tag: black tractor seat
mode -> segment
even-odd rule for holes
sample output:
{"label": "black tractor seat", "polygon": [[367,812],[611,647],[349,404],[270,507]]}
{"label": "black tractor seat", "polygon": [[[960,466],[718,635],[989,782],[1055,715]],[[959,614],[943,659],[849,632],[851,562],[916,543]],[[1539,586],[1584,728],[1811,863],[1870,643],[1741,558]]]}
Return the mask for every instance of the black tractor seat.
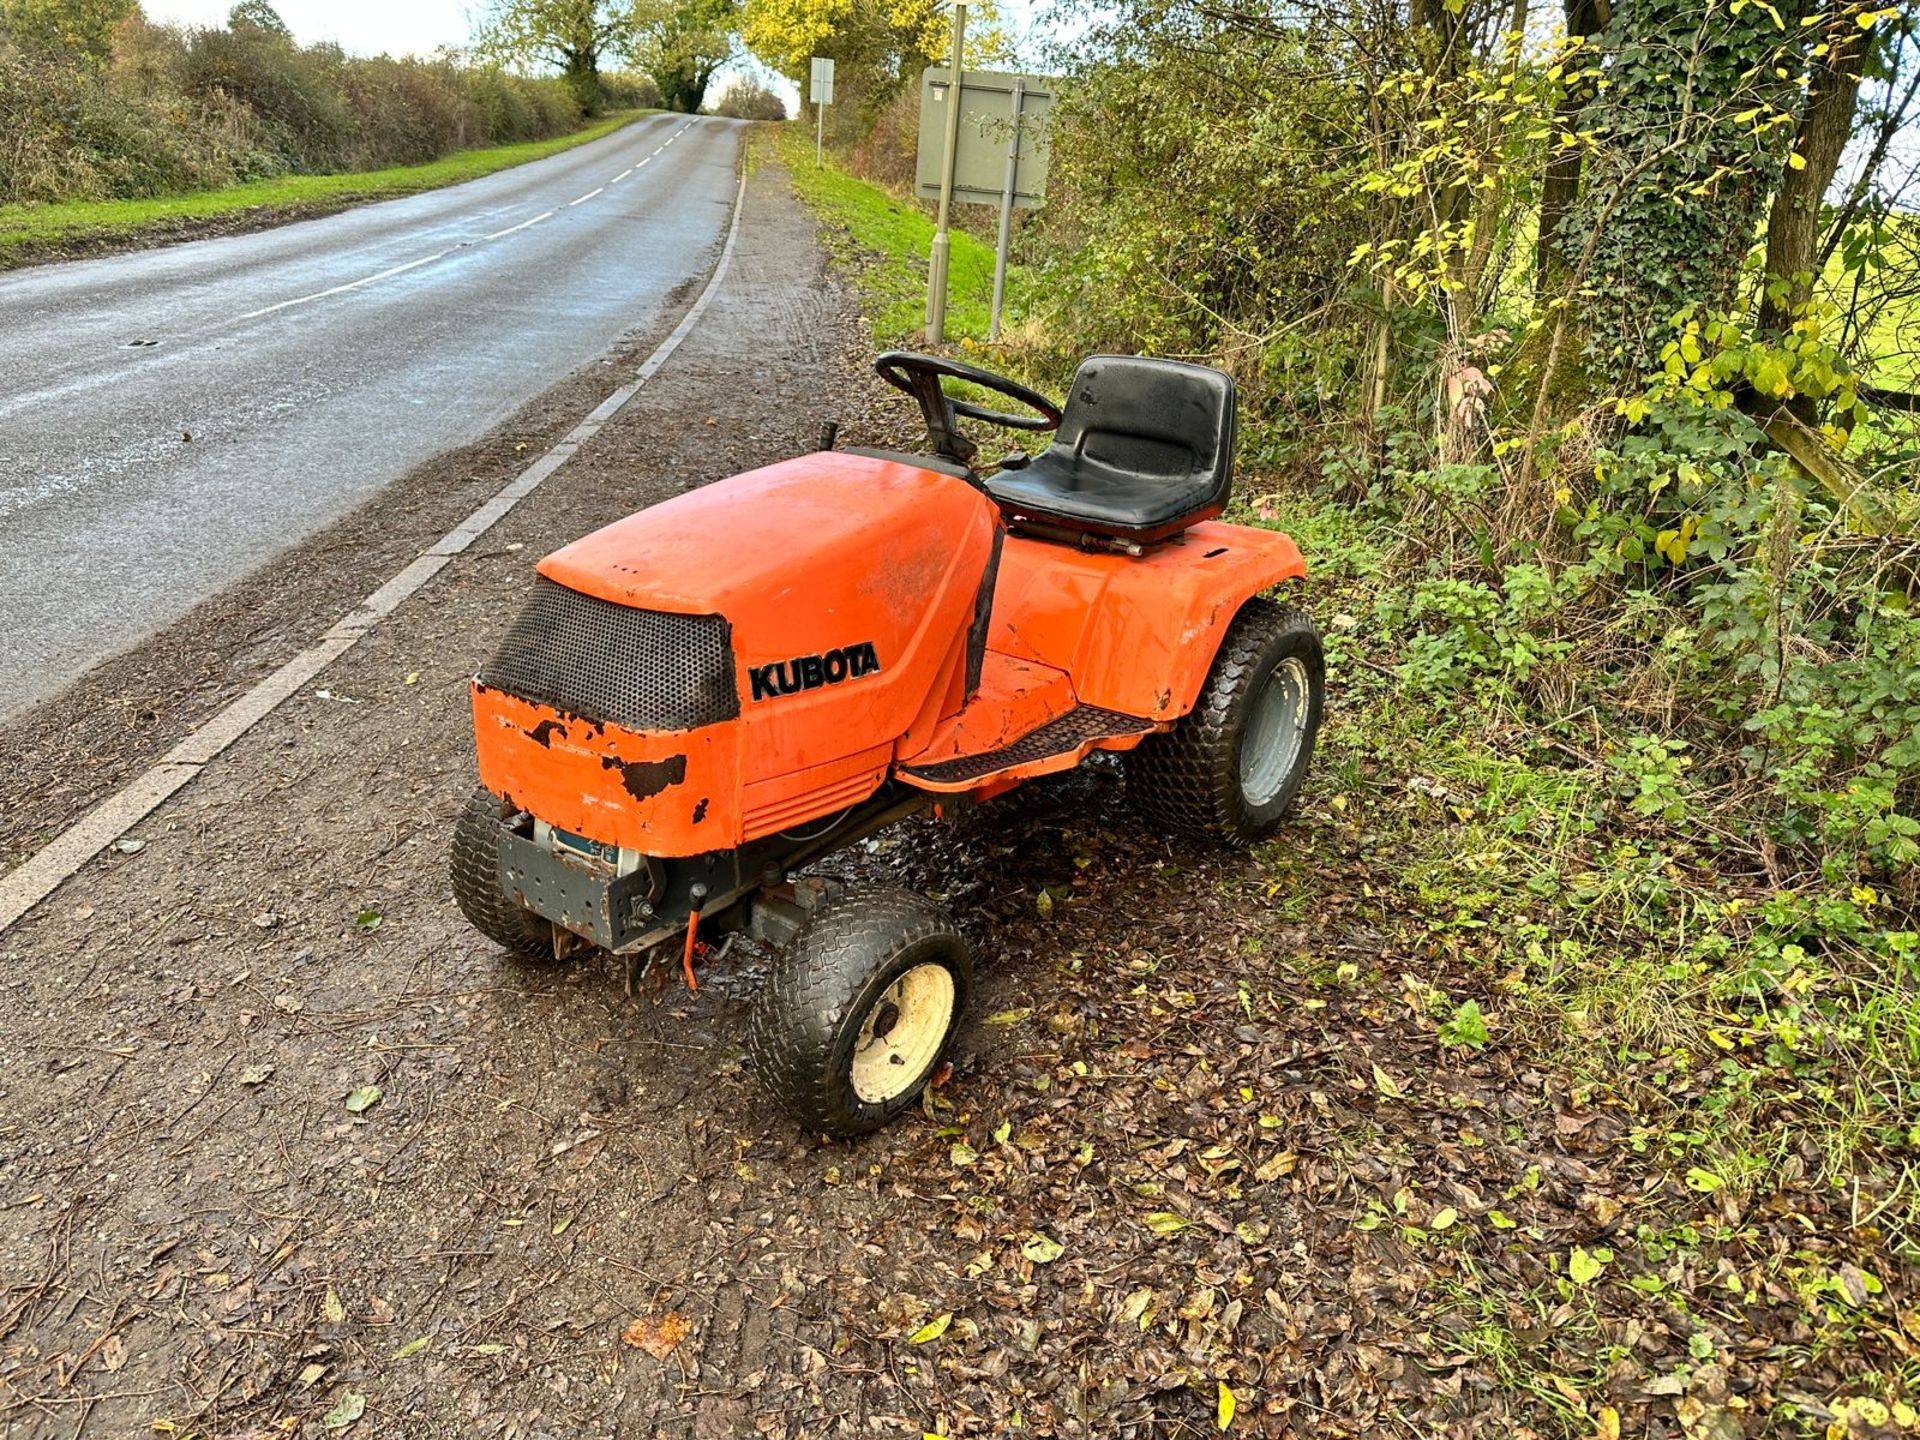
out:
{"label": "black tractor seat", "polygon": [[1025,519],[1045,529],[1143,544],[1164,539],[1223,510],[1230,494],[1237,419],[1235,388],[1230,376],[1209,367],[1177,361],[1129,356],[1094,356],[1079,366],[1053,444],[1024,467],[1002,471],[986,479],[986,489],[1014,525]]}

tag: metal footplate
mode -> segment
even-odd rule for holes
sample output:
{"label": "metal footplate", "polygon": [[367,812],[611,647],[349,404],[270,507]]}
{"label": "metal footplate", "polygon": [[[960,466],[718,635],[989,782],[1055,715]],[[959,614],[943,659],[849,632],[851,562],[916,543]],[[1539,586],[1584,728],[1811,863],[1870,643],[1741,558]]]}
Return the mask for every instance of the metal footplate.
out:
{"label": "metal footplate", "polygon": [[1161,728],[1152,721],[1091,705],[1080,705],[1024,736],[995,750],[924,765],[905,767],[899,772],[903,781],[928,790],[962,790],[1014,770],[1032,776],[1070,768],[1089,750],[1104,741],[1137,737]]}

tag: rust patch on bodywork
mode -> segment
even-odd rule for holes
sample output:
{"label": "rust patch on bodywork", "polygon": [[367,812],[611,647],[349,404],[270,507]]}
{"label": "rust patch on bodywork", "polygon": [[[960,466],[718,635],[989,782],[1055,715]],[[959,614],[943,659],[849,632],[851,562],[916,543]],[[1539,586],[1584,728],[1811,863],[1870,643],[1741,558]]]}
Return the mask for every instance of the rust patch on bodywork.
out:
{"label": "rust patch on bodywork", "polygon": [[543,747],[550,747],[552,736],[557,733],[564,733],[566,727],[560,722],[553,720],[543,720],[527,732],[530,739]]}
{"label": "rust patch on bodywork", "polygon": [[696,824],[703,822],[707,815],[709,804],[709,797],[703,797],[696,805],[692,814],[692,822]]}
{"label": "rust patch on bodywork", "polygon": [[685,754],[677,754],[658,761],[623,761],[615,756],[602,757],[602,766],[620,771],[623,786],[634,800],[644,802],[672,786],[684,782],[687,771],[687,758]]}

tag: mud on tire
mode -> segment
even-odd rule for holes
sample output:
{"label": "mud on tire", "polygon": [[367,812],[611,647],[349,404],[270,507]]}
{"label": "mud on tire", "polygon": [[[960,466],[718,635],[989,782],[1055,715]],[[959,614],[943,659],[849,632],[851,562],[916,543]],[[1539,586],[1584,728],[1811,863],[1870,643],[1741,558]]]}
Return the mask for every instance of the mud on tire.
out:
{"label": "mud on tire", "polygon": [[[1170,732],[1154,735],[1124,756],[1128,792],[1140,811],[1160,825],[1245,846],[1268,837],[1277,829],[1296,799],[1309,764],[1324,705],[1324,658],[1319,634],[1306,613],[1259,597],[1246,602],[1228,629],[1195,706]],[[1287,726],[1297,734],[1297,745],[1274,758],[1275,779],[1250,791],[1243,765],[1243,749],[1272,728],[1275,700],[1263,698],[1275,684],[1302,692],[1295,704],[1281,704]]]}
{"label": "mud on tire", "polygon": [[[971,951],[946,912],[918,895],[888,888],[854,891],[810,919],[776,961],[750,1013],[746,1043],[754,1068],[779,1105],[808,1128],[845,1138],[870,1133],[911,1107],[948,1054],[970,997]],[[897,1032],[902,1044],[889,1050],[886,1039]]]}
{"label": "mud on tire", "polygon": [[550,959],[553,952],[551,924],[505,895],[499,879],[498,839],[501,803],[484,788],[473,791],[457,820],[450,849],[449,864],[453,893],[461,911],[476,929],[502,947],[525,959]]}

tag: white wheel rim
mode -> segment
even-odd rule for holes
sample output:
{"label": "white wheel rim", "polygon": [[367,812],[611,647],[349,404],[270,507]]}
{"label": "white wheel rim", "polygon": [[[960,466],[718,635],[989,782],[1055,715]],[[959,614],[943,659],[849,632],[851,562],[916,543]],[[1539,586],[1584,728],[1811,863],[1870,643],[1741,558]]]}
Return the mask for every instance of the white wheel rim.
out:
{"label": "white wheel rim", "polygon": [[863,1017],[853,1053],[851,1079],[856,1096],[865,1103],[882,1104],[899,1098],[921,1082],[948,1035],[954,1011],[955,989],[952,975],[945,966],[928,961],[905,971],[876,999]]}
{"label": "white wheel rim", "polygon": [[1273,669],[1252,704],[1241,740],[1240,779],[1244,800],[1256,809],[1271,803],[1291,777],[1300,756],[1307,723],[1311,692],[1306,666],[1300,658],[1289,655]]}

